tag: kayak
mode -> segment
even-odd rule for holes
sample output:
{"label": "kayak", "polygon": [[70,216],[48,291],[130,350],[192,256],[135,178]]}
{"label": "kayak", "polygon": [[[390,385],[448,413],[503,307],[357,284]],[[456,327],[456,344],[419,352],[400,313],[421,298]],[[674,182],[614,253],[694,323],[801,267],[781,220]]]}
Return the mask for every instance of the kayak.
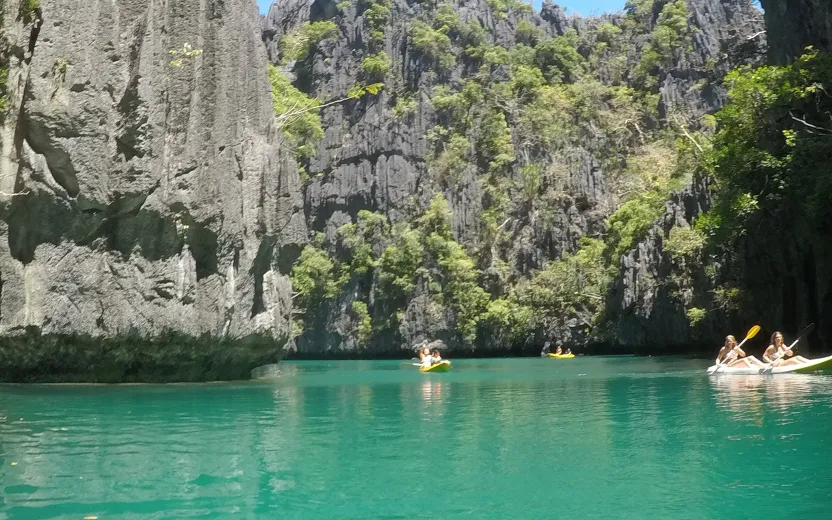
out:
{"label": "kayak", "polygon": [[573,358],[576,356],[572,353],[568,354],[556,354],[550,353],[549,352],[548,357],[552,358],[563,359],[568,359]]}
{"label": "kayak", "polygon": [[760,368],[756,367],[728,367],[713,365],[707,369],[708,374],[713,375],[725,374],[738,375],[770,375],[788,373],[810,373],[822,370],[827,370],[832,369],[832,355],[827,357],[811,360],[806,363],[782,366]]}
{"label": "kayak", "polygon": [[445,372],[451,369],[451,362],[443,360],[428,367],[421,367],[418,369],[422,372]]}

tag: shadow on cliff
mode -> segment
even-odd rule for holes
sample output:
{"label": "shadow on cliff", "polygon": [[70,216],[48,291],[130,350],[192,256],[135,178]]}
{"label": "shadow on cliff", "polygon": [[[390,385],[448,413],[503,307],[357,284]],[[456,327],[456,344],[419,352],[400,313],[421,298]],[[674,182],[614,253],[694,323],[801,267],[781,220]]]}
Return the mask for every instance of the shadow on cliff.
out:
{"label": "shadow on cliff", "polygon": [[80,197],[71,201],[57,201],[52,195],[40,192],[14,198],[8,210],[8,242],[12,257],[24,264],[32,263],[39,244],[47,243],[58,245],[66,241],[95,250],[119,252],[125,260],[136,252],[151,262],[179,255],[187,244],[195,260],[198,280],[217,272],[217,259],[218,239],[216,233],[186,216],[182,215],[183,231],[177,230],[177,224],[172,218],[141,208],[149,194],[121,195],[108,205],[91,202]]}

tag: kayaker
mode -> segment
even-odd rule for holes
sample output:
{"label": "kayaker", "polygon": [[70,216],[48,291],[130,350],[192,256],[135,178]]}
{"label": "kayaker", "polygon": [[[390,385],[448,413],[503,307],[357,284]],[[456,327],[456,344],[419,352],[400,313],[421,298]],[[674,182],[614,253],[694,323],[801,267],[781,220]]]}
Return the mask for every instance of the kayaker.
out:
{"label": "kayaker", "polygon": [[716,359],[716,364],[718,365],[724,362],[728,367],[737,366],[744,366],[749,368],[758,367],[763,368],[768,366],[753,356],[747,356],[746,352],[739,348],[734,335],[727,335],[724,346],[721,348]]}
{"label": "kayaker", "polygon": [[566,355],[570,355],[572,354],[571,349],[572,348],[567,348],[565,353]]}
{"label": "kayaker", "polygon": [[545,343],[540,355],[542,356],[540,357],[547,357],[551,351],[550,346],[550,342],[545,342]]}
{"label": "kayaker", "polygon": [[433,357],[431,356],[429,348],[425,346],[422,352],[421,359],[423,367],[431,367],[434,363]]}
{"label": "kayaker", "polygon": [[[784,343],[783,336],[779,331],[775,331],[772,335],[770,344],[763,355],[763,360],[775,366],[785,366],[804,363],[810,360],[801,356],[795,356],[793,352]],[[787,357],[791,357],[791,359],[784,359]]]}
{"label": "kayaker", "polygon": [[555,354],[560,355],[564,354],[563,353],[563,350],[561,346],[557,346]]}
{"label": "kayaker", "polygon": [[438,349],[434,349],[433,354],[432,352],[433,363],[435,364],[441,362],[442,360]]}

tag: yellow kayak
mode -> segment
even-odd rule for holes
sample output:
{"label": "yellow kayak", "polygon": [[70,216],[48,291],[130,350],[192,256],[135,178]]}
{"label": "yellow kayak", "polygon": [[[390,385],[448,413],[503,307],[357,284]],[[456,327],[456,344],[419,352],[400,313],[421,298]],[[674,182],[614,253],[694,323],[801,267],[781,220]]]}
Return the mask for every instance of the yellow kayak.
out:
{"label": "yellow kayak", "polygon": [[572,353],[568,354],[556,354],[550,353],[549,352],[548,357],[552,358],[563,359],[568,359],[573,358],[576,356]]}
{"label": "yellow kayak", "polygon": [[451,369],[451,362],[443,360],[438,363],[432,365],[428,367],[421,367],[418,369],[422,372],[445,372]]}

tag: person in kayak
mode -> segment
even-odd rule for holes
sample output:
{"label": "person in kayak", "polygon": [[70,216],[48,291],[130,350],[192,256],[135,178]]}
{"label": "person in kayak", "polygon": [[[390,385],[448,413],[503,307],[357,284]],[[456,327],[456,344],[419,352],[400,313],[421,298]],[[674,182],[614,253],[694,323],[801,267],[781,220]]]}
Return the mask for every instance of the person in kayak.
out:
{"label": "person in kayak", "polygon": [[547,357],[551,350],[550,346],[550,342],[545,342],[545,343],[540,355],[542,356],[540,357]]}
{"label": "person in kayak", "polygon": [[568,355],[572,354],[571,348],[567,348],[565,354]]}
{"label": "person in kayak", "polygon": [[559,344],[556,349],[555,354],[560,355],[564,354],[563,353],[563,350],[561,346]]}
{"label": "person in kayak", "polygon": [[[785,366],[804,363],[810,361],[802,356],[795,356],[793,352],[784,343],[783,336],[779,331],[775,331],[772,335],[770,344],[763,355],[763,360],[773,366]],[[791,359],[784,359],[787,357],[791,357]]]}
{"label": "person in kayak", "polygon": [[753,356],[747,356],[746,352],[739,348],[733,334],[726,337],[724,346],[720,350],[716,359],[716,364],[718,365],[724,362],[728,367],[737,366],[742,366],[750,368],[756,367],[763,368],[768,366]]}
{"label": "person in kayak", "polygon": [[431,356],[429,348],[426,346],[420,350],[420,359],[422,366],[426,367],[430,367],[434,364],[432,356]]}
{"label": "person in kayak", "polygon": [[442,360],[438,349],[434,349],[434,350],[431,355],[432,356],[432,360],[434,364],[441,362]]}

